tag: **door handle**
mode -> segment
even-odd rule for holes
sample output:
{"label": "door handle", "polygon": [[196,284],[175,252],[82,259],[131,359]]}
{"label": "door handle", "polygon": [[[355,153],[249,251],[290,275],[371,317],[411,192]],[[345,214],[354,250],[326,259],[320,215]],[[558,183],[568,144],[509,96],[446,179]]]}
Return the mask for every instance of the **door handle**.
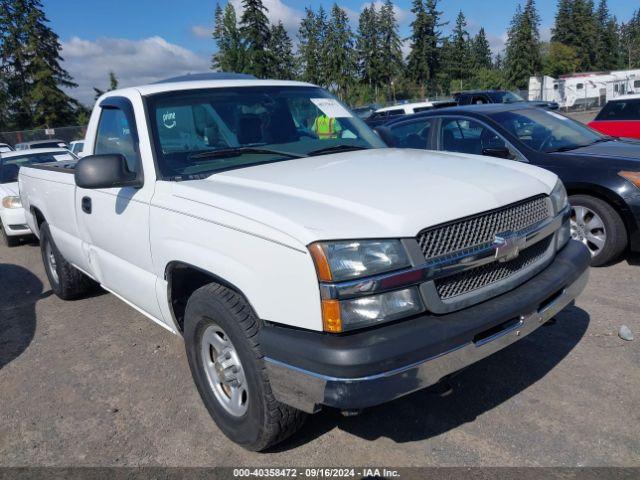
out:
{"label": "door handle", "polygon": [[81,207],[83,211],[84,212],[88,214],[92,214],[92,201],[90,197],[83,197],[81,201]]}

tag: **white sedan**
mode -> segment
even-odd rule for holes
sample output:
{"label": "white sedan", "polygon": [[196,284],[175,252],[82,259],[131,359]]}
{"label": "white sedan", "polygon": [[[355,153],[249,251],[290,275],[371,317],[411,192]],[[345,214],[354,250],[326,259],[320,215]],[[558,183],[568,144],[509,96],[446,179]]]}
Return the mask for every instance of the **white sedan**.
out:
{"label": "white sedan", "polygon": [[49,148],[45,149],[36,149],[11,152],[4,152],[0,154],[0,237],[6,246],[12,246],[16,245],[20,237],[32,233],[26,222],[25,213],[20,200],[18,185],[18,174],[20,167],[26,165],[56,162],[74,161],[78,158],[67,150],[62,148]]}

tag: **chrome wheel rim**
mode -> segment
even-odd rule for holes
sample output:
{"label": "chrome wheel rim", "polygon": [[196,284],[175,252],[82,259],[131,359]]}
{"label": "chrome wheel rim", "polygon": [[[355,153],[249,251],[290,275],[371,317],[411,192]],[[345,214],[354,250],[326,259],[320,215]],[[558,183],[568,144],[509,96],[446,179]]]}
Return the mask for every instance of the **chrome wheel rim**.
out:
{"label": "chrome wheel rim", "polygon": [[249,393],[243,367],[236,350],[225,331],[218,325],[214,323],[206,328],[202,336],[201,349],[201,358],[209,384],[218,403],[230,414],[236,417],[240,417],[246,413],[248,407]]}
{"label": "chrome wheel rim", "polygon": [[45,243],[45,256],[51,276],[55,283],[59,283],[59,278],[57,270],[57,264],[55,256],[50,242]]}
{"label": "chrome wheel rim", "polygon": [[574,240],[578,240],[587,246],[593,257],[602,251],[607,241],[607,233],[601,217],[591,209],[583,206],[573,206],[571,210],[571,218],[570,222],[571,232],[571,236]]}

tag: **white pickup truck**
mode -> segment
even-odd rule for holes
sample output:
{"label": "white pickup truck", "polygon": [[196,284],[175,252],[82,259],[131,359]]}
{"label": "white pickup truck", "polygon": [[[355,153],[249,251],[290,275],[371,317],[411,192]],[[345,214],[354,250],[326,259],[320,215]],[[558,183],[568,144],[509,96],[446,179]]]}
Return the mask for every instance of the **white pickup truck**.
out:
{"label": "white pickup truck", "polygon": [[520,163],[458,154],[386,148],[381,139],[325,90],[305,83],[261,80],[213,73],[109,92],[99,99],[90,119],[83,158],[76,163],[35,165],[20,169],[20,193],[30,227],[39,237],[46,271],[54,292],[64,300],[83,296],[97,283],[169,331],[184,337],[188,361],[201,398],[222,432],[247,449],[262,450],[294,433],[308,414],[329,406],[351,414],[431,385],[531,333],[573,301],[586,285],[590,256],[585,246],[569,238],[569,208],[564,188],[553,173]]}

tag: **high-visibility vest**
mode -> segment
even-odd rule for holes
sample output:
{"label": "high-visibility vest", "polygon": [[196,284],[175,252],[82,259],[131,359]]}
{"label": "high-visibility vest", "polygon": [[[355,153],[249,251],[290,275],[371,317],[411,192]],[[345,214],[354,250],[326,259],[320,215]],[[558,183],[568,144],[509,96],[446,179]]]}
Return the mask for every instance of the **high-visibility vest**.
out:
{"label": "high-visibility vest", "polygon": [[335,119],[324,115],[317,117],[314,123],[314,130],[320,139],[326,139],[335,137]]}

